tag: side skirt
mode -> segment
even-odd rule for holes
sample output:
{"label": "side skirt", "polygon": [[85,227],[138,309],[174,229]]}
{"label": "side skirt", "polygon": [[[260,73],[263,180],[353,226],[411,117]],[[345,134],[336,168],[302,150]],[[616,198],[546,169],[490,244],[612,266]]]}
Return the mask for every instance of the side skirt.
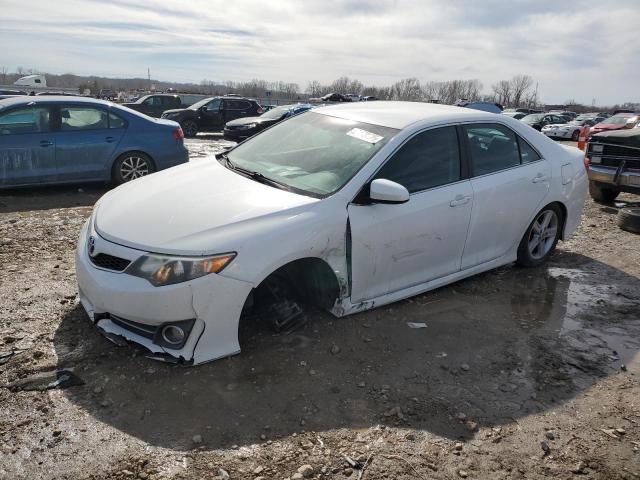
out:
{"label": "side skirt", "polygon": [[331,311],[335,316],[340,317],[385,305],[426,292],[492,269],[515,262],[516,258],[515,252],[511,251],[508,254],[488,262],[442,277],[423,283],[354,304],[347,298],[343,299],[340,304],[335,306]]}

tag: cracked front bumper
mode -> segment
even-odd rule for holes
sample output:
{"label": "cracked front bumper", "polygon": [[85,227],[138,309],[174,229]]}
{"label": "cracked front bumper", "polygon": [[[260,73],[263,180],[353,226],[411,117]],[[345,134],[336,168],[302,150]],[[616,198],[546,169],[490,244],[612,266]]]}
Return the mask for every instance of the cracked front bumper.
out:
{"label": "cracked front bumper", "polygon": [[[86,223],[80,235],[76,252],[76,271],[80,301],[89,316],[104,335],[116,343],[122,338],[140,345],[149,350],[155,358],[190,364],[197,364],[239,353],[238,330],[239,318],[246,299],[253,286],[249,283],[215,274],[211,274],[188,282],[160,287],[153,287],[147,280],[126,274],[97,267],[90,261],[87,249],[87,238],[90,225]],[[166,348],[157,344],[153,340],[126,326],[126,322],[113,321],[112,317],[155,328],[165,323],[194,319],[194,324],[184,345],[179,350]],[[125,247],[107,241],[92,232],[98,251],[134,261],[146,252]]]}

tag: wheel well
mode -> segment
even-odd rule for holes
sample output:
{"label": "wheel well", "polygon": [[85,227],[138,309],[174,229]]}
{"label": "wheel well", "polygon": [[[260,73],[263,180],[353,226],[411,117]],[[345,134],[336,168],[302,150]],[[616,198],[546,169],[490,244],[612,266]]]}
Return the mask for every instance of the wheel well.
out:
{"label": "wheel well", "polygon": [[124,156],[130,154],[140,154],[144,155],[149,158],[152,164],[154,171],[157,171],[157,166],[153,157],[149,154],[143,151],[139,150],[129,150],[124,152],[123,152],[116,157],[113,161],[111,167],[111,177],[113,180],[114,174],[114,169],[117,161]]}
{"label": "wheel well", "polygon": [[561,211],[562,215],[562,218],[560,219],[561,223],[561,234],[560,238],[564,241],[564,232],[567,216],[568,214],[566,206],[561,202],[557,201],[556,202],[552,202],[541,209],[542,210],[548,206],[553,205],[557,206]]}
{"label": "wheel well", "polygon": [[315,257],[309,257],[296,260],[280,267],[265,278],[254,290],[257,291],[264,287],[272,278],[285,278],[289,282],[293,289],[295,294],[302,302],[316,305],[321,308],[326,309],[331,309],[339,296],[340,290],[339,283],[334,272],[325,260]]}

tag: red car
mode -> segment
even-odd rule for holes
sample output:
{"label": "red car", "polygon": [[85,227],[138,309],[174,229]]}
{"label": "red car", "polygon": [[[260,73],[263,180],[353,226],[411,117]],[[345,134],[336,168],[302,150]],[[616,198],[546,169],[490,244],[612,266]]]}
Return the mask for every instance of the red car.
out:
{"label": "red car", "polygon": [[616,130],[627,128],[633,128],[640,120],[640,115],[632,113],[619,113],[591,127],[589,134],[592,135],[605,131]]}

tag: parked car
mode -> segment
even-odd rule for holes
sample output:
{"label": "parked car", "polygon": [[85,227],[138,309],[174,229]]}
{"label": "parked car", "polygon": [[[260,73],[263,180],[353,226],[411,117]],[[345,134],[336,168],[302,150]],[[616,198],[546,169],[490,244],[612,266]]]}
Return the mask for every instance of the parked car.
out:
{"label": "parked car", "polygon": [[374,101],[378,100],[378,98],[374,96],[365,96],[361,98],[361,101]]}
{"label": "parked car", "polygon": [[603,119],[607,118],[611,116],[609,113],[605,112],[586,112],[588,113],[583,113],[577,116],[575,120],[584,120],[588,119],[599,118],[599,117]]}
{"label": "parked car", "polygon": [[492,113],[502,113],[502,107],[500,104],[492,102],[470,102],[466,100],[458,100],[455,105],[461,107],[469,108]]}
{"label": "parked car", "polygon": [[271,126],[283,120],[311,109],[313,105],[300,103],[291,105],[279,106],[270,110],[257,117],[246,117],[230,121],[224,126],[224,138],[233,141],[242,141]]}
{"label": "parked car", "polygon": [[122,105],[152,117],[160,118],[164,111],[174,109],[182,108],[183,104],[180,96],[173,94],[155,94],[151,95],[146,95],[131,103],[125,103]]}
{"label": "parked car", "polygon": [[526,116],[527,114],[522,112],[514,111],[503,111],[501,113],[517,120],[520,120]]}
{"label": "parked car", "polygon": [[27,92],[19,90],[9,89],[0,89],[0,95],[9,96],[27,95]]}
{"label": "parked car", "polygon": [[353,102],[358,102],[362,100],[362,98],[360,95],[354,94],[345,94],[344,96]]}
{"label": "parked car", "polygon": [[0,187],[4,187],[97,181],[110,181],[120,184],[188,161],[188,153],[183,143],[183,135],[179,125],[174,122],[154,119],[112,103],[91,98],[54,96],[23,97],[0,100]]}
{"label": "parked car", "polygon": [[543,111],[534,109],[526,108],[507,108],[503,110],[503,113],[517,112],[526,114],[526,115],[534,113],[544,113]]}
{"label": "parked car", "polygon": [[572,111],[554,110],[550,110],[552,111],[546,112],[548,113],[567,117],[569,120],[573,120],[577,117],[577,113]]}
{"label": "parked car", "polygon": [[586,162],[588,166],[589,191],[593,199],[602,202],[612,202],[622,192],[640,194],[640,132],[637,128],[620,130],[607,131],[592,136],[589,140],[586,151]]}
{"label": "parked car", "polygon": [[240,353],[239,322],[261,321],[285,330],[300,319],[300,301],[313,303],[339,317],[394,302],[512,262],[525,266],[540,265],[550,256],[559,240],[567,239],[579,225],[588,183],[581,150],[561,145],[506,116],[450,106],[407,102],[375,102],[321,107],[279,123],[217,157],[219,161],[195,162],[120,187],[101,199],[80,234],[75,256],[80,302],[101,332],[116,341],[129,340],[147,348],[153,357],[174,363],[197,364]]}
{"label": "parked car", "polygon": [[525,124],[530,126],[539,131],[546,125],[555,124],[562,124],[567,122],[567,119],[558,115],[552,114],[547,114],[541,113],[539,114],[531,114],[524,117],[520,120]]}
{"label": "parked car", "polygon": [[549,124],[542,127],[541,132],[551,138],[570,139],[573,141],[578,141],[580,132],[585,125],[591,127],[601,120],[597,118],[590,118],[592,119],[573,120],[563,124]]}
{"label": "parked car", "polygon": [[629,128],[633,128],[640,120],[640,115],[631,113],[619,113],[608,118],[595,125],[591,128],[590,134],[593,135],[601,132]]}
{"label": "parked car", "polygon": [[333,102],[351,102],[350,98],[342,94],[338,93],[330,93],[318,98],[310,98],[309,101],[314,103]]}
{"label": "parked car", "polygon": [[247,98],[235,96],[227,96],[225,97],[212,97],[204,99],[186,108],[168,110],[163,113],[162,118],[172,120],[180,123],[187,137],[192,137],[201,131],[218,131],[223,130],[225,124],[230,121],[240,118],[253,117],[263,114],[263,109],[255,100]]}

